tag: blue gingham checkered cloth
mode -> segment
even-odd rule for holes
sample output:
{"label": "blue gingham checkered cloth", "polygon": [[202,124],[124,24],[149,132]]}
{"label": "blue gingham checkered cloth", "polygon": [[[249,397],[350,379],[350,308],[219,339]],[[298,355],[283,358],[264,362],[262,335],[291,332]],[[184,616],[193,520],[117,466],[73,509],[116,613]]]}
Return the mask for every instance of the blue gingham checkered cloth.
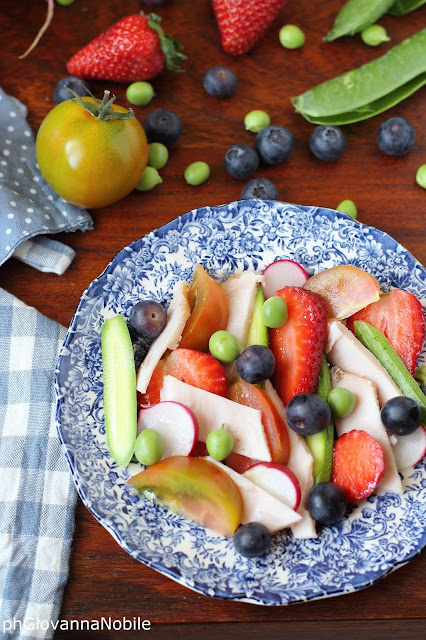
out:
{"label": "blue gingham checkered cloth", "polygon": [[57,436],[54,417],[55,411],[54,371],[58,353],[67,330],[0,288],[0,638],[10,640],[22,639],[49,638],[53,636],[52,624],[58,619],[64,586],[68,576],[68,566],[74,523],[76,493],[66,461]]}

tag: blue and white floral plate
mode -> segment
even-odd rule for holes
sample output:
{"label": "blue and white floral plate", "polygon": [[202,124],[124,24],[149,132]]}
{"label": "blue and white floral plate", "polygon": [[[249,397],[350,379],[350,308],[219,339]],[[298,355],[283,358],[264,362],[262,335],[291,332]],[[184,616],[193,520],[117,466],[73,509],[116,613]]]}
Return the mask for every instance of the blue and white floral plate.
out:
{"label": "blue and white floral plate", "polygon": [[83,294],[70,327],[58,361],[56,376],[58,430],[76,486],[85,505],[126,551],[138,560],[193,590],[212,596],[265,605],[283,605],[351,592],[366,587],[406,563],[422,549],[426,541],[426,462],[421,463],[404,478],[404,495],[373,496],[363,502],[338,526],[322,529],[317,539],[296,541],[288,531],[275,535],[270,553],[256,560],[245,559],[234,552],[232,542],[208,533],[201,527],[138,496],[125,483],[129,473],[116,465],[107,452],[103,415],[100,328],[104,318],[117,313],[127,316],[131,307],[141,298],[152,297],[160,301],[169,301],[175,281],[190,279],[195,264],[200,261],[210,274],[222,281],[237,271],[252,269],[258,272],[278,258],[293,258],[311,273],[339,264],[351,263],[373,274],[384,289],[399,287],[411,291],[426,305],[426,270],[396,241],[381,231],[358,223],[344,214],[328,209],[265,201],[240,201],[217,207],[207,207],[191,211],[124,248]]}

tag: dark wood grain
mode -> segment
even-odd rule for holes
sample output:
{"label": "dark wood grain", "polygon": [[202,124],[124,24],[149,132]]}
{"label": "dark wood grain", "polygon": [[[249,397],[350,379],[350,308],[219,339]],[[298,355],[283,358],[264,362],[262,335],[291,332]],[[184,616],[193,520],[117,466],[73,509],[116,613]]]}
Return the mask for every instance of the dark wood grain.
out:
{"label": "dark wood grain", "polygon": [[[170,161],[162,173],[164,182],[150,193],[135,192],[117,204],[93,212],[94,232],[57,235],[76,250],[76,258],[63,277],[40,273],[12,258],[0,268],[0,285],[56,321],[68,326],[82,292],[123,246],[194,207],[226,203],[239,198],[242,184],[228,176],[223,169],[223,153],[235,142],[253,143],[253,135],[244,130],[243,115],[255,108],[265,108],[275,123],[290,127],[297,140],[295,153],[287,164],[257,171],[275,181],[282,201],[335,207],[345,197],[356,201],[360,221],[388,232],[424,263],[426,258],[425,217],[426,192],[414,183],[417,167],[426,162],[426,95],[424,89],[384,115],[346,127],[348,150],[336,164],[321,163],[310,154],[307,142],[313,127],[293,111],[289,98],[327,79],[374,58],[425,24],[426,7],[402,18],[387,16],[381,20],[393,40],[375,50],[365,46],[357,36],[325,45],[321,39],[331,26],[342,1],[289,0],[266,37],[248,55],[234,59],[222,52],[210,0],[173,0],[160,11],[165,28],[184,44],[188,60],[183,74],[164,73],[153,81],[157,95],[149,107],[135,109],[141,122],[152,107],[167,107],[176,111],[184,122],[184,133],[170,153]],[[287,607],[270,608],[213,599],[192,592],[131,559],[79,501],[69,580],[65,591],[61,615],[62,620],[141,616],[152,620],[153,630],[165,637],[220,637],[227,634],[240,638],[261,634],[273,638],[286,631],[296,638],[303,632],[325,639],[336,632],[347,637],[351,628],[368,637],[420,638],[426,603],[426,559],[424,554],[371,587],[353,594]],[[29,124],[35,130],[53,105],[53,87],[66,72],[65,63],[74,52],[119,18],[147,7],[137,0],[78,0],[67,8],[56,5],[53,22],[35,51],[23,60],[17,59],[31,41],[44,18],[46,3],[42,0],[23,2],[1,1],[2,55],[1,83],[4,90],[29,105]],[[382,155],[376,145],[376,130],[388,114],[406,117],[416,129],[417,142],[410,154],[399,159]],[[237,92],[231,99],[220,101],[205,94],[201,77],[210,66],[221,63],[231,66],[240,78]],[[285,23],[299,24],[308,36],[305,48],[286,52],[278,43],[278,28]],[[183,181],[183,170],[193,160],[206,160],[211,166],[211,180],[199,187],[190,187]],[[119,103],[126,105],[125,86],[94,81],[91,88],[100,96],[106,87],[116,93]],[[57,632],[56,638],[67,637],[66,632]]]}

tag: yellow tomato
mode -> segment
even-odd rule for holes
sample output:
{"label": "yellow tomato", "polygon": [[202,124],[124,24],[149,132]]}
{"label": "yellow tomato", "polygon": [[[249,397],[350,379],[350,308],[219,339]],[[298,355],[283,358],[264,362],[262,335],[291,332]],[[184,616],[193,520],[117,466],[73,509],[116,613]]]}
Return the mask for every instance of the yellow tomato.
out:
{"label": "yellow tomato", "polygon": [[[42,175],[54,190],[63,198],[71,203],[87,208],[96,208],[108,205],[121,199],[134,189],[138,183],[147,164],[148,144],[143,128],[135,116],[124,120],[122,114],[128,114],[128,110],[115,104],[107,105],[109,94],[107,91],[102,103],[91,97],[84,97],[87,108],[76,99],[72,99],[59,104],[48,113],[38,131],[36,142],[36,156]],[[101,115],[95,115],[98,110]]]}

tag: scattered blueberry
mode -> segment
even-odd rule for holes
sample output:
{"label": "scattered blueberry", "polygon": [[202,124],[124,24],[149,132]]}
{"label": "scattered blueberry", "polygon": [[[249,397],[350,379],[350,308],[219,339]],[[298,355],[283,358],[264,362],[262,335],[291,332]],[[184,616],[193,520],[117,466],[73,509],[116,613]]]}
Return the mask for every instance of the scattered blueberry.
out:
{"label": "scattered blueberry", "polygon": [[381,410],[381,419],[384,425],[389,432],[398,436],[402,436],[407,435],[413,432],[418,428],[422,421],[422,415],[419,405],[411,398],[403,396],[399,396],[388,400],[383,406]]}
{"label": "scattered blueberry", "polygon": [[138,335],[151,339],[157,337],[164,329],[166,322],[167,315],[165,309],[157,302],[153,300],[141,300],[132,307],[129,317],[129,321],[130,329]]}
{"label": "scattered blueberry", "polygon": [[80,96],[86,96],[90,95],[89,87],[86,83],[79,78],[74,76],[68,76],[61,79],[56,85],[54,91],[54,100],[56,104],[58,104],[70,99],[72,96],[67,89],[71,89]]}
{"label": "scattered blueberry", "polygon": [[159,8],[164,6],[170,2],[170,0],[143,0],[144,3],[150,7],[155,8]]}
{"label": "scattered blueberry", "polygon": [[268,549],[270,544],[271,538],[270,532],[264,524],[257,522],[251,522],[240,527],[235,533],[233,537],[233,541],[235,550],[244,557],[251,558],[257,557],[263,555]]}
{"label": "scattered blueberry", "polygon": [[228,67],[221,65],[215,65],[206,72],[203,79],[203,85],[206,92],[213,97],[222,98],[227,98],[232,96],[236,89],[238,82],[237,76],[233,70]]}
{"label": "scattered blueberry", "polygon": [[262,177],[253,179],[245,184],[241,193],[241,199],[253,199],[278,200],[278,191],[274,184],[269,179]]}
{"label": "scattered blueberry", "polygon": [[256,136],[255,147],[261,159],[265,164],[272,165],[277,165],[289,159],[293,152],[295,147],[295,142],[293,134],[287,128],[279,126],[269,125],[261,130]]}
{"label": "scattered blueberry", "polygon": [[336,126],[328,125],[319,125],[314,130],[310,137],[309,144],[310,149],[317,158],[324,161],[335,161],[343,154],[346,148],[346,138],[341,128]]}
{"label": "scattered blueberry", "polygon": [[295,396],[291,399],[286,408],[286,416],[288,424],[293,430],[302,435],[312,435],[323,430],[331,420],[331,410],[329,404],[326,402],[315,393],[303,393]]}
{"label": "scattered blueberry", "polygon": [[414,128],[406,119],[399,117],[394,117],[387,120],[380,125],[377,134],[377,142],[380,149],[385,154],[393,156],[401,156],[407,154],[411,149],[415,142],[415,132]]}
{"label": "scattered blueberry", "polygon": [[170,110],[163,108],[159,108],[149,113],[144,122],[144,128],[149,142],[159,142],[168,147],[176,142],[182,134],[183,126],[180,117],[175,113]]}
{"label": "scattered blueberry", "polygon": [[224,162],[225,170],[233,177],[239,179],[245,179],[251,176],[257,169],[259,165],[259,156],[254,148],[246,144],[236,144],[229,148],[225,155]]}
{"label": "scattered blueberry", "polygon": [[275,368],[275,359],[273,353],[268,347],[261,345],[251,345],[240,354],[236,360],[236,367],[238,375],[247,382],[255,384],[265,381],[271,377]]}
{"label": "scattered blueberry", "polygon": [[338,486],[330,482],[321,482],[314,485],[308,494],[307,505],[308,510],[313,518],[319,523],[328,526],[332,526],[338,523],[345,514],[347,506],[347,501],[343,490]]}

